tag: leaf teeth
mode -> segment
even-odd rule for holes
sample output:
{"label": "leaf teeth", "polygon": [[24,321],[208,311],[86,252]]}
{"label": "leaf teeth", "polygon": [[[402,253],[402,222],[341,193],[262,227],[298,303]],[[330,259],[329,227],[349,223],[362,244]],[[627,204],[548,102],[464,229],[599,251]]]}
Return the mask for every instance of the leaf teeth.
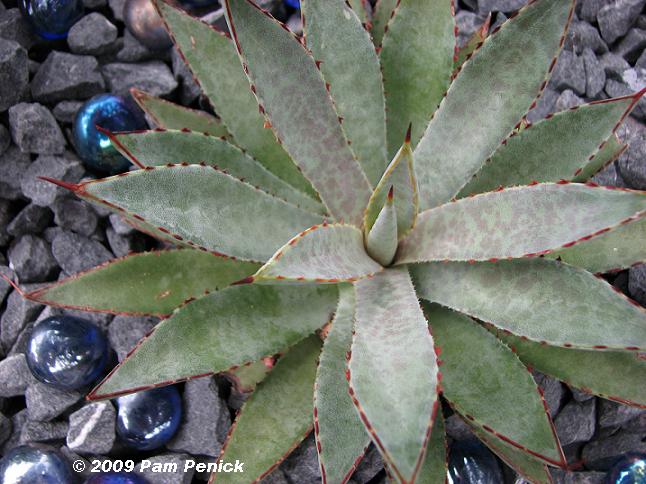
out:
{"label": "leaf teeth", "polygon": [[78,192],[80,185],[52,178],[45,176],[39,176],[38,178],[40,179],[61,187],[73,192]]}

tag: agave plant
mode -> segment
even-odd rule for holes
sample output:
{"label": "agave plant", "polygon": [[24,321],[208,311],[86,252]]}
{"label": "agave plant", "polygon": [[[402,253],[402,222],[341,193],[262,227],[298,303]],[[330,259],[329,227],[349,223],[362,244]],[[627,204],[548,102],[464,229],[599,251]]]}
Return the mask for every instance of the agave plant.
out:
{"label": "agave plant", "polygon": [[590,103],[530,125],[524,120],[545,87],[564,41],[575,3],[563,0],[535,0],[490,35],[483,30],[462,50],[456,48],[452,0],[380,0],[369,24],[359,1],[353,8],[343,0],[302,0],[305,37],[298,38],[249,0],[224,0],[230,34],[218,31],[165,2],[155,4],[175,43],[219,117],[177,106],[137,91],[132,93],[159,128],[144,132],[111,134],[112,143],[140,169],[114,177],[74,184],[54,180],[86,200],[110,208],[142,231],[177,245],[177,249],[132,255],[27,294],[35,301],[69,308],[166,317],[88,396],[95,400],[228,371],[247,389],[258,384],[236,418],[220,459],[245,461],[245,473],[213,475],[216,482],[254,482],[266,476],[314,429],[323,482],[346,482],[372,440],[383,457],[390,477],[399,482],[444,483],[446,455],[443,417],[438,405],[442,400],[504,461],[532,482],[550,482],[549,466],[567,467],[542,395],[527,368],[533,368],[592,394],[644,409],[646,365],[638,353],[646,348],[645,310],[614,290],[600,275],[645,260],[646,193],[595,185],[587,180],[626,149],[614,132],[643,94]]}

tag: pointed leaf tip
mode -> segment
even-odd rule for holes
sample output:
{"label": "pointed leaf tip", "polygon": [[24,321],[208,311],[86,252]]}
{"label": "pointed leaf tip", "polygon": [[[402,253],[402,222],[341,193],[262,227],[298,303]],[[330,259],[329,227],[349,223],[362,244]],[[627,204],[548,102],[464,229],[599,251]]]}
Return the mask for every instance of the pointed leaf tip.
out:
{"label": "pointed leaf tip", "polygon": [[392,202],[394,198],[394,185],[391,185],[391,186],[388,193],[387,198],[388,203],[392,203]]}
{"label": "pointed leaf tip", "polygon": [[412,143],[411,142],[412,136],[412,122],[410,122],[408,127],[405,139],[405,143],[408,144]]}
{"label": "pointed leaf tip", "polygon": [[79,184],[70,183],[65,181],[52,178],[45,176],[39,176],[38,178],[42,180],[56,185],[76,193],[80,186]]}

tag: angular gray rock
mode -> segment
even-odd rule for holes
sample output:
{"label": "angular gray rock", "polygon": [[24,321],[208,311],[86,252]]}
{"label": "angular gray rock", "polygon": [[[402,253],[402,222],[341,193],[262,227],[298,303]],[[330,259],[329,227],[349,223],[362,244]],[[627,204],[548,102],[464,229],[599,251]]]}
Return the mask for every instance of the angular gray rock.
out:
{"label": "angular gray rock", "polygon": [[13,243],[8,252],[9,266],[13,269],[21,283],[42,282],[49,280],[57,273],[58,265],[52,254],[49,244],[43,239],[35,235],[27,234],[20,237]]}
{"label": "angular gray rock", "polygon": [[23,47],[28,50],[37,39],[37,38],[18,8],[12,8],[0,12],[0,38],[13,41],[18,43]]}
{"label": "angular gray rock", "polygon": [[579,0],[577,3],[577,13],[579,18],[589,23],[596,23],[597,19],[597,15],[600,9],[605,6],[613,2],[615,0]]}
{"label": "angular gray rock", "polygon": [[[641,123],[633,122],[629,124],[630,119],[624,123],[624,130],[630,126],[630,135],[628,140],[629,144],[628,149],[620,156],[616,163],[618,171],[629,187],[636,189],[642,190],[646,189],[646,129]],[[645,102],[643,99],[638,105]]]}
{"label": "angular gray rock", "polygon": [[71,275],[94,267],[113,258],[112,254],[98,241],[67,231],[62,231],[53,238],[52,245],[52,254],[60,266],[66,274]]}
{"label": "angular gray rock", "polygon": [[64,439],[67,434],[69,426],[68,422],[64,421],[43,422],[27,420],[22,427],[20,434],[20,444],[25,444],[33,442],[50,442]]}
{"label": "angular gray rock", "polygon": [[124,32],[123,44],[116,56],[116,60],[123,62],[139,62],[149,60],[159,56],[159,53],[151,50],[141,43],[126,29]]}
{"label": "angular gray rock", "polygon": [[66,442],[69,449],[80,454],[95,454],[104,455],[109,453],[115,441],[116,436],[115,432],[116,412],[110,401],[105,402],[96,402],[88,404],[70,415],[69,420],[69,428]]}
{"label": "angular gray rock", "polygon": [[630,64],[621,57],[613,53],[610,52],[603,55],[599,58],[599,61],[604,70],[607,77],[616,80],[621,81],[622,79],[623,72],[631,68]]}
{"label": "angular gray rock", "polygon": [[560,469],[549,468],[555,484],[604,484],[606,481],[604,473],[598,472],[567,472]]}
{"label": "angular gray rock", "polygon": [[[139,473],[145,478],[156,484],[190,484],[195,472],[191,467],[188,472],[184,472],[185,462],[193,458],[186,454],[162,454],[146,459],[152,465]],[[161,464],[162,465],[166,463],[176,464],[177,472],[154,472],[155,464]],[[137,469],[141,468],[138,464]]]}
{"label": "angular gray rock", "polygon": [[[10,201],[0,198],[0,247],[4,247],[11,241],[11,237],[6,231],[6,227],[10,222],[14,216],[15,212],[13,205]],[[6,264],[6,260],[4,260],[2,264]],[[2,184],[0,182],[0,189],[2,188]]]}
{"label": "angular gray rock", "polygon": [[596,424],[595,418],[596,414],[596,398],[583,403],[572,401],[566,405],[559,413],[554,422],[561,444],[565,447],[575,443],[586,442],[591,439],[595,432]]}
{"label": "angular gray rock", "polygon": [[[0,277],[0,305],[3,303],[6,297],[12,289],[10,284],[4,279]],[[13,280],[15,279],[15,274],[8,266],[4,265],[0,265],[0,274],[8,277]]]}
{"label": "angular gray rock", "polygon": [[11,143],[11,139],[9,131],[4,125],[0,124],[0,155],[1,155],[7,150]]}
{"label": "angular gray rock", "polygon": [[[605,91],[609,97],[616,97],[632,95],[635,91],[624,81],[618,81],[609,77],[606,82]],[[642,98],[634,109],[631,115],[637,119],[646,120],[646,101]],[[636,71],[634,69],[630,69],[624,72]]]}
{"label": "angular gray rock", "polygon": [[231,423],[230,414],[225,402],[219,396],[219,392],[216,382],[209,377],[190,381],[186,383],[183,396],[183,406],[182,423],[174,438],[165,446],[172,451],[189,453],[195,455],[206,455],[214,457],[219,456],[221,450]]}
{"label": "angular gray rock", "polygon": [[8,200],[16,200],[24,198],[21,189],[21,179],[31,163],[30,155],[22,152],[16,145],[11,145],[0,157],[0,198]]}
{"label": "angular gray rock", "polygon": [[144,249],[145,245],[142,238],[138,235],[124,236],[117,234],[110,226],[106,230],[106,236],[108,240],[109,247],[116,257],[123,257],[134,252],[140,252]]}
{"label": "angular gray rock", "polygon": [[586,87],[586,80],[584,63],[582,58],[570,51],[564,49],[559,57],[550,81],[551,86],[560,91],[569,89],[578,95],[585,95]]}
{"label": "angular gray rock", "polygon": [[53,218],[53,214],[49,208],[36,205],[32,203],[23,208],[14,218],[7,227],[7,232],[15,237],[27,234],[37,234],[42,232],[51,222]]}
{"label": "angular gray rock", "polygon": [[27,409],[27,413],[29,420],[44,421],[49,421],[56,418],[83,398],[82,394],[78,392],[73,392],[63,391],[35,380],[33,383],[29,385],[25,393]]}
{"label": "angular gray rock", "polygon": [[461,441],[465,441],[470,440],[474,438],[474,434],[465,422],[456,414],[454,414],[445,419],[445,425],[447,436],[455,440]]}
{"label": "angular gray rock", "polygon": [[559,92],[549,87],[547,87],[543,92],[537,103],[536,107],[529,112],[526,119],[531,123],[534,123],[544,118],[549,114],[554,112],[556,103],[559,97]]}
{"label": "angular gray rock", "polygon": [[601,427],[608,428],[617,428],[622,426],[633,419],[641,415],[645,411],[638,408],[632,407],[608,400],[600,399],[598,422]]}
{"label": "angular gray rock", "polygon": [[22,409],[11,417],[11,433],[9,438],[5,442],[0,449],[0,454],[6,454],[7,452],[20,444],[20,432],[24,424],[27,420],[26,409]]}
{"label": "angular gray rock", "polygon": [[283,471],[291,483],[319,482],[321,478],[314,436],[311,433],[287,458],[280,466]]}
{"label": "angular gray rock", "polygon": [[620,42],[618,46],[614,49],[614,53],[620,56],[630,62],[636,62],[646,47],[646,30],[634,28],[632,28],[624,38]]}
{"label": "angular gray rock", "polygon": [[578,96],[571,90],[567,89],[561,93],[557,100],[555,104],[555,112],[565,111],[566,110],[582,104],[586,101]]}
{"label": "angular gray rock", "polygon": [[[43,305],[35,303],[24,298],[14,290],[8,297],[6,308],[0,319],[0,345],[5,352],[9,350],[26,324],[34,320],[43,309]],[[29,291],[39,286],[28,284],[23,287],[24,291]]]}
{"label": "angular gray rock", "polygon": [[644,306],[646,306],[646,264],[640,264],[631,268],[629,272],[629,292],[633,299],[634,299]]}
{"label": "angular gray rock", "polygon": [[[595,398],[595,396],[577,389],[570,386],[570,390],[572,394],[573,399],[576,401],[581,403],[589,400]],[[607,185],[610,186],[612,185]]]}
{"label": "angular gray rock", "polygon": [[17,354],[6,358],[0,361],[0,397],[12,397],[22,395],[27,391],[28,386],[36,382],[30,371],[24,354]]}
{"label": "angular gray rock", "polygon": [[564,48],[580,55],[586,48],[590,48],[595,54],[602,54],[608,52],[608,47],[601,37],[597,29],[588,23],[586,22],[573,22],[569,29]]}
{"label": "angular gray rock", "polygon": [[168,95],[176,89],[178,84],[169,68],[165,63],[158,61],[152,61],[137,64],[117,63],[108,64],[102,67],[102,71],[107,83],[107,87],[113,94],[124,95],[128,95],[130,88],[135,87],[156,96],[163,96]]}
{"label": "angular gray rock", "polygon": [[0,445],[4,444],[9,438],[11,434],[12,429],[11,420],[0,412]]}
{"label": "angular gray rock", "polygon": [[109,220],[112,227],[117,234],[122,235],[129,235],[134,234],[136,230],[129,224],[118,214],[113,213],[109,215]]}
{"label": "angular gray rock", "polygon": [[76,156],[71,153],[66,153],[62,156],[49,156],[41,155],[30,165],[24,173],[21,180],[21,188],[24,195],[31,199],[33,203],[46,207],[50,206],[60,197],[69,193],[66,189],[40,179],[42,175],[76,184],[84,174],[84,169],[80,161]]}
{"label": "angular gray rock", "polygon": [[78,101],[61,101],[54,107],[52,111],[55,118],[61,123],[72,124],[77,112],[82,106],[84,102]]}
{"label": "angular gray rock", "polygon": [[54,221],[61,228],[75,232],[81,235],[88,236],[92,235],[96,230],[98,222],[98,216],[89,203],[79,199],[70,197],[61,197],[56,201],[52,207],[54,214]]}
{"label": "angular gray rock", "polygon": [[172,69],[179,86],[179,94],[181,103],[185,105],[189,105],[200,96],[201,92],[200,88],[195,81],[191,72],[181,57],[176,49],[172,49],[171,53],[172,61]]}
{"label": "angular gray rock", "polygon": [[65,149],[66,142],[62,132],[56,120],[50,111],[43,105],[36,103],[19,103],[9,108],[9,120],[12,138],[15,144],[24,152],[39,154],[62,154]]}
{"label": "angular gray rock", "polygon": [[290,483],[285,475],[282,470],[278,467],[276,468],[268,475],[260,481],[260,484],[290,484]]}
{"label": "angular gray rock", "polygon": [[619,38],[625,35],[637,19],[646,3],[646,0],[616,0],[604,6],[598,11],[597,18],[601,34],[608,44],[612,44]]}
{"label": "angular gray rock", "polygon": [[0,91],[0,113],[6,110],[16,103],[22,98],[29,81],[29,76],[27,52],[20,44],[11,40],[0,39],[0,86],[4,86]]}
{"label": "angular gray rock", "polygon": [[602,65],[598,60],[594,53],[590,48],[586,48],[583,52],[582,57],[584,64],[586,76],[586,97],[595,99],[602,94],[606,83],[606,76],[605,71]]}
{"label": "angular gray rock", "polygon": [[96,11],[84,16],[70,28],[67,40],[67,42],[72,52],[78,54],[82,54],[99,55],[108,52],[114,44],[118,35],[118,29],[106,17]]}
{"label": "angular gray rock", "polygon": [[116,315],[108,327],[107,335],[111,346],[117,354],[119,361],[123,360],[129,351],[133,349],[137,342],[153,329],[159,320],[153,317],[140,317]]}
{"label": "angular gray rock", "polygon": [[524,6],[527,2],[527,0],[478,0],[478,11],[481,13],[487,13],[492,11],[513,12],[519,9]]}
{"label": "angular gray rock", "polygon": [[621,431],[612,435],[595,440],[585,445],[583,449],[581,457],[585,462],[588,469],[604,471],[609,469],[613,464],[625,454],[629,452],[646,452],[646,442],[642,442],[643,438],[642,434],[637,434],[626,431]]}
{"label": "angular gray rock", "polygon": [[37,101],[52,104],[64,100],[84,100],[104,91],[105,83],[100,71],[98,61],[93,56],[77,55],[56,51],[52,51],[40,67],[33,79],[31,85],[32,97]]}
{"label": "angular gray rock", "polygon": [[563,384],[557,380],[541,373],[537,372],[533,372],[534,379],[542,391],[549,410],[550,415],[553,419],[561,408],[565,394],[565,390]]}
{"label": "angular gray rock", "polygon": [[371,444],[359,464],[350,481],[351,483],[362,484],[366,484],[370,481],[375,478],[376,475],[384,469],[384,462],[383,458],[375,446]]}
{"label": "angular gray rock", "polygon": [[123,13],[123,8],[126,0],[108,0],[109,6],[116,20],[122,21],[124,20]]}

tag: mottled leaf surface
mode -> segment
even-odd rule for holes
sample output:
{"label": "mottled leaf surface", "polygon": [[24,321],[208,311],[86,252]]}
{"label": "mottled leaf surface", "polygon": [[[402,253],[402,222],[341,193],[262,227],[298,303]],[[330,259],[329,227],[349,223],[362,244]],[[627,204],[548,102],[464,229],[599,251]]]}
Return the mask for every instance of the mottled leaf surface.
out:
{"label": "mottled leaf surface", "polygon": [[510,445],[493,435],[485,431],[474,423],[467,420],[466,421],[470,428],[483,443],[504,462],[525,478],[536,484],[553,484],[547,465],[534,458],[529,454]]}
{"label": "mottled leaf surface", "polygon": [[141,108],[155,124],[158,128],[169,129],[184,129],[184,128],[218,137],[231,137],[221,120],[205,112],[188,108],[151,95],[133,88],[131,92],[132,96]]}
{"label": "mottled leaf surface", "polygon": [[424,308],[436,342],[441,349],[443,394],[464,416],[470,416],[481,425],[485,425],[535,454],[556,463],[563,462],[559,447],[538,389],[530,373],[513,352],[485,329],[467,317],[436,305],[429,305]]}
{"label": "mottled leaf surface", "polygon": [[558,55],[560,42],[573,7],[573,0],[541,0],[531,4],[512,20],[505,23],[496,35],[490,36],[472,58],[463,67],[434,116],[415,152],[416,168],[420,190],[421,209],[431,208],[448,201],[458,193],[511,132],[534,100],[545,77],[551,62]]}
{"label": "mottled leaf surface", "polygon": [[223,453],[218,460],[225,462],[234,462],[238,460],[245,463],[244,473],[213,473],[213,482],[246,484],[250,482],[255,482],[268,473],[293,449],[304,439],[312,425],[312,389],[315,379],[317,359],[320,353],[321,341],[317,336],[311,336],[292,348],[278,363],[266,380],[259,384],[256,390],[242,408],[234,424],[233,430],[225,444]]}
{"label": "mottled leaf surface", "polygon": [[313,213],[325,214],[325,209],[321,204],[290,185],[269,171],[264,166],[237,147],[225,140],[195,132],[169,131],[160,132],[154,131],[147,132],[115,134],[112,138],[118,149],[127,157],[144,166],[162,166],[168,163],[183,163],[196,164],[203,163],[213,166],[269,193]]}
{"label": "mottled leaf surface", "polygon": [[397,4],[397,0],[377,0],[374,8],[371,25],[371,32],[374,45],[378,48],[381,46],[382,40],[385,33],[387,25]]}
{"label": "mottled leaf surface", "polygon": [[433,425],[431,434],[427,446],[425,458],[416,480],[416,484],[445,484],[447,473],[447,446],[444,420],[441,409],[438,408]]}
{"label": "mottled leaf surface", "polygon": [[459,48],[454,58],[454,65],[453,63],[454,70],[460,69],[466,61],[468,57],[474,53],[484,41],[488,35],[491,21],[491,14],[489,14],[481,27],[477,30],[474,33],[469,39],[466,44]]}
{"label": "mottled leaf surface", "polygon": [[[223,289],[197,300],[178,309],[172,317],[161,322],[150,336],[142,341],[134,353],[127,358],[91,393],[90,398],[105,398],[198,375],[221,372],[281,351],[295,344],[327,323],[335,309],[337,300],[337,288],[330,286],[271,286],[241,285]],[[309,412],[311,416],[311,399]]]}
{"label": "mottled leaf surface", "polygon": [[28,294],[29,299],[51,305],[94,311],[103,311],[121,313],[164,315],[169,314],[189,297],[199,297],[209,292],[223,288],[252,274],[259,266],[258,264],[233,260],[192,249],[152,252],[129,255],[39,289]]}
{"label": "mottled leaf surface", "polygon": [[388,31],[384,37],[380,54],[386,97],[388,153],[393,157],[401,145],[401,141],[410,123],[413,125],[412,142],[413,148],[420,139],[449,85],[452,70],[455,39],[453,25],[452,0],[401,0],[396,7],[394,16],[388,25]]}
{"label": "mottled leaf surface", "polygon": [[364,453],[369,443],[370,439],[359,417],[348,392],[348,384],[345,373],[346,367],[346,356],[351,347],[355,308],[355,295],[353,286],[344,286],[339,288],[339,304],[330,330],[325,340],[318,367],[314,396],[316,437],[318,443],[319,463],[328,483],[341,483],[353,472],[358,460]]}
{"label": "mottled leaf surface", "polygon": [[557,184],[507,188],[503,191],[491,192],[440,206],[419,214],[415,229],[402,241],[397,259],[399,263],[441,260],[480,260],[514,258],[546,253],[610,230],[632,219],[637,219],[646,213],[646,195],[641,192],[609,189],[579,184]]}
{"label": "mottled leaf surface", "polygon": [[164,227],[172,233],[199,246],[231,256],[254,261],[266,261],[287,240],[306,228],[321,222],[321,217],[305,211],[272,196],[211,167],[190,166],[159,167],[152,169],[129,172],[127,176],[117,176],[82,184],[77,191],[78,195],[91,201],[118,207],[131,214],[136,214],[152,225]]}
{"label": "mottled leaf surface", "polygon": [[322,76],[310,54],[290,32],[248,0],[227,0],[225,4],[229,26],[260,104],[265,109],[273,129],[292,158],[312,184],[335,219],[360,226],[363,214],[371,193],[371,186],[349,146]]}
{"label": "mottled leaf surface", "polygon": [[619,140],[616,134],[614,134],[608,138],[602,148],[597,152],[592,160],[590,160],[579,174],[573,178],[573,181],[578,182],[585,182],[604,168],[617,159],[628,147],[628,145]]}
{"label": "mottled leaf surface", "polygon": [[398,239],[403,238],[412,228],[415,224],[419,204],[417,184],[414,170],[413,157],[410,144],[406,142],[395,157],[386,170],[371,197],[364,218],[364,229],[367,233],[372,227],[386,201],[391,186],[395,195],[394,203],[397,215],[398,233]]}
{"label": "mottled leaf surface", "polygon": [[254,281],[303,281],[330,282],[353,281],[379,272],[384,269],[367,254],[364,248],[362,232],[355,226],[335,224],[324,224],[313,227],[298,235],[282,247],[254,276]]}
{"label": "mottled leaf surface", "polygon": [[628,268],[635,264],[646,261],[646,221],[646,217],[639,220],[619,227],[609,232],[571,247],[557,250],[546,257],[553,258],[560,258],[563,262],[580,267],[594,273],[599,273]]}
{"label": "mottled leaf surface", "polygon": [[368,11],[369,5],[366,5],[369,0],[348,0],[348,3],[362,24],[366,24],[369,20],[368,15]]}
{"label": "mottled leaf surface", "polygon": [[254,390],[258,383],[264,380],[271,371],[273,367],[273,359],[269,356],[258,361],[238,367],[225,373],[230,380],[232,380],[237,391],[244,392],[250,392]]}
{"label": "mottled leaf surface", "polygon": [[500,147],[475,176],[460,192],[459,197],[490,191],[502,186],[524,185],[533,181],[546,182],[555,182],[562,179],[570,180],[582,172],[602,143],[612,135],[614,130],[633,104],[633,98],[623,98],[580,106],[576,109],[562,112],[522,130],[510,138]]}
{"label": "mottled leaf surface", "polygon": [[172,33],[173,40],[194,74],[199,80],[201,88],[208,98],[237,145],[247,151],[273,173],[295,187],[312,195],[315,194],[307,180],[301,175],[289,156],[277,141],[271,130],[264,128],[265,118],[259,113],[257,101],[250,89],[248,80],[241,68],[235,47],[229,38],[201,21],[162,1],[158,0],[156,4],[165,24]]}
{"label": "mottled leaf surface", "polygon": [[475,264],[463,263],[434,263],[414,265],[411,270],[418,295],[423,298],[491,323],[498,327],[539,342],[543,341],[556,346],[572,345],[581,348],[594,348],[623,349],[627,347],[646,348],[646,314],[643,309],[631,303],[623,296],[614,291],[610,285],[584,270],[545,259],[526,259],[493,263],[485,262]]}
{"label": "mottled leaf surface", "polygon": [[351,387],[354,401],[373,440],[391,469],[400,481],[412,482],[421,465],[434,410],[437,406],[438,368],[434,351],[433,341],[406,268],[398,268],[387,270],[369,279],[356,282],[356,314],[355,329],[349,366]]}
{"label": "mottled leaf surface", "polygon": [[646,407],[646,386],[637,382],[643,382],[646,374],[646,361],[634,353],[610,351],[603,352],[563,348],[543,345],[497,331],[497,336],[515,351],[519,357],[525,364],[575,387],[580,388],[589,393],[631,404]]}
{"label": "mottled leaf surface", "polygon": [[316,60],[322,61],[319,67],[325,79],[330,85],[330,91],[339,115],[343,118],[343,127],[352,148],[372,185],[376,185],[387,165],[386,152],[386,133],[385,102],[380,64],[369,34],[364,28],[358,15],[361,11],[365,12],[360,0],[355,0],[358,14],[349,7],[345,0],[303,0],[301,7],[304,18],[304,28],[307,44]]}

